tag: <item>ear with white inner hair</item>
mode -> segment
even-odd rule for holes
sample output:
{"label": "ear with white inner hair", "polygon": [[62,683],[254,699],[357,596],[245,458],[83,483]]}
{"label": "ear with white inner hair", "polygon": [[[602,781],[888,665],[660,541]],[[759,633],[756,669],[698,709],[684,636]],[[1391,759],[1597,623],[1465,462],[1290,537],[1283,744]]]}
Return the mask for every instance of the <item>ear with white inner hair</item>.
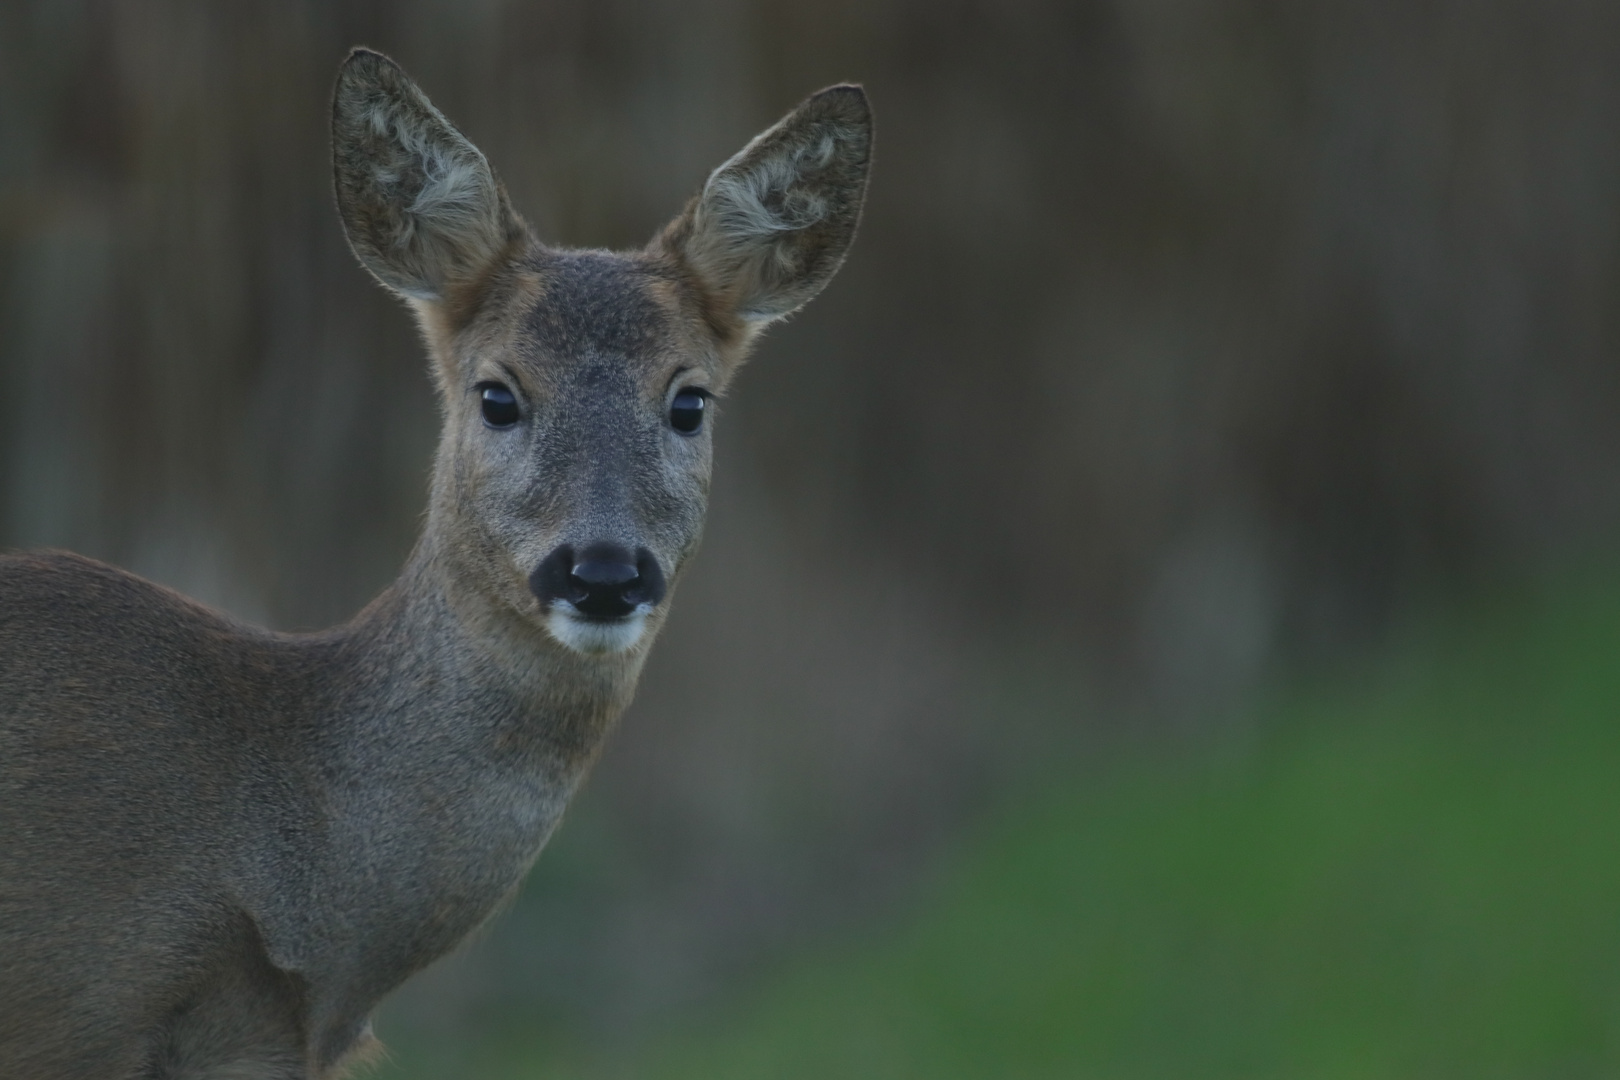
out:
{"label": "ear with white inner hair", "polygon": [[369,49],[354,49],[340,69],[334,93],[332,126],[335,191],[339,210],[349,242],[360,262],[389,289],[414,300],[443,301],[455,285],[474,281],[527,232],[481,152],[445,119],[395,62]]}
{"label": "ear with white inner hair", "polygon": [[725,324],[739,320],[754,329],[787,315],[817,295],[840,266],[854,237],[864,200],[872,142],[871,112],[862,87],[838,84],[812,96],[712,173],[699,195],[656,241],[690,268],[706,292],[712,312]]}

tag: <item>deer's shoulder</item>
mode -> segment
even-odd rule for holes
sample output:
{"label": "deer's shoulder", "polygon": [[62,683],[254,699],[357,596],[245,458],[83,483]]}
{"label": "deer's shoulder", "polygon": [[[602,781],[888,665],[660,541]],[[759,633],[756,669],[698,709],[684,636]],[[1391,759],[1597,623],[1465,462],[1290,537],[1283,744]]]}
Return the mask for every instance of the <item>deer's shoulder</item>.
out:
{"label": "deer's shoulder", "polygon": [[[93,628],[105,641],[108,630],[137,627],[147,633],[167,627],[232,636],[248,628],[180,593],[103,562],[67,551],[45,550],[0,555],[0,633],[16,634],[19,645],[26,646],[29,638],[53,637],[76,627]],[[114,636],[129,639],[131,632]]]}
{"label": "deer's shoulder", "polygon": [[309,662],[294,638],[253,627],[157,583],[99,561],[68,552],[42,551],[0,555],[0,718],[13,728],[30,715],[60,732],[90,727],[103,738],[133,747],[141,740],[187,739],[195,749],[212,740],[229,744],[255,723],[240,707],[245,701],[260,712],[297,687],[291,671]]}

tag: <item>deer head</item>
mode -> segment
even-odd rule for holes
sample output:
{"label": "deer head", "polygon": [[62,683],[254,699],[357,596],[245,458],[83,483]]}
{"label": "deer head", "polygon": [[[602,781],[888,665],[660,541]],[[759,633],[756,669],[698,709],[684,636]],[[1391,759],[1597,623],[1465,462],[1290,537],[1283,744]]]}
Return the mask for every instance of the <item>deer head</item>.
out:
{"label": "deer head", "polygon": [[435,468],[427,534],[450,593],[488,618],[532,629],[542,645],[602,656],[643,650],[664,618],[667,597],[699,541],[712,468],[710,402],[724,393],[760,330],[803,305],[823,288],[846,256],[861,212],[871,146],[871,113],[859,86],[834,86],[811,97],[714,171],[686,209],[641,251],[558,250],[534,238],[480,151],[447,121],[397,65],[375,51],[354,50],[340,72],[334,100],[335,187],[347,238],[363,266],[413,308],[431,355],[446,419]]}

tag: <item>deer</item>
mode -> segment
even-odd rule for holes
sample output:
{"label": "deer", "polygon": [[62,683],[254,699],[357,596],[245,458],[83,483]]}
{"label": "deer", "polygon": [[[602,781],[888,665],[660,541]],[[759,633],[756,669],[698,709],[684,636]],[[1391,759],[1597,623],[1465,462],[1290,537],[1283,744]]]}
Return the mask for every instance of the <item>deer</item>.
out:
{"label": "deer", "polygon": [[421,535],[397,580],[347,624],[296,635],[257,628],[120,569],[63,551],[0,554],[0,1077],[34,1080],[330,1080],[376,1049],[369,1016],[384,996],[481,927],[519,887],[628,702],[703,527],[712,470],[711,412],[762,331],[818,294],[844,261],[862,215],[873,127],[864,89],[843,83],[813,94],[714,170],[685,208],[642,249],[620,252],[549,247],[534,236],[484,157],[389,57],[357,47],[340,66],[332,102],[333,177],[338,214],[357,261],[415,313],[444,417]]}

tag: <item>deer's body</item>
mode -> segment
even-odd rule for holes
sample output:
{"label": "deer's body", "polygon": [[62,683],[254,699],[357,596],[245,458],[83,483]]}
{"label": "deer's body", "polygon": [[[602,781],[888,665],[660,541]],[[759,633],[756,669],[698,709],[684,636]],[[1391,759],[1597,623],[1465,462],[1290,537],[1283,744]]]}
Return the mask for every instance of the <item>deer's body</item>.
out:
{"label": "deer's body", "polygon": [[[75,556],[50,554],[0,559],[0,674],[14,722],[0,730],[1,800],[10,811],[0,857],[0,896],[33,910],[9,909],[0,929],[5,984],[29,985],[32,993],[0,1010],[0,1046],[22,1045],[79,1015],[68,1077],[141,1075],[133,1066],[169,1052],[165,1028],[197,1011],[219,1008],[218,968],[252,960],[284,973],[289,1054],[306,1038],[326,1065],[350,1048],[381,994],[454,945],[497,907],[535,858],[611,720],[627,701],[639,663],[629,658],[591,674],[503,670],[484,645],[467,638],[419,565],[349,625],[317,635],[280,635],[248,628],[132,575]],[[3,1076],[58,1076],[25,1054]],[[116,711],[106,701],[108,686],[119,688]],[[40,934],[42,924],[73,932]]]}
{"label": "deer's body", "polygon": [[318,634],[288,635],[252,628],[115,568],[60,552],[0,557],[0,1076],[47,1080],[298,1080],[329,1075],[367,1039],[366,1016],[385,993],[453,946],[498,908],[534,860],[632,691],[673,582],[697,543],[707,491],[709,450],[696,395],[721,391],[758,327],[807,300],[834,271],[853,232],[866,166],[865,100],[848,88],[819,95],[720,169],[689,210],[644,253],[557,252],[531,241],[477,154],[385,58],[357,51],[339,81],[334,123],[340,211],[362,262],[414,305],[434,359],[447,413],[424,536],[398,581],[349,624]]}

